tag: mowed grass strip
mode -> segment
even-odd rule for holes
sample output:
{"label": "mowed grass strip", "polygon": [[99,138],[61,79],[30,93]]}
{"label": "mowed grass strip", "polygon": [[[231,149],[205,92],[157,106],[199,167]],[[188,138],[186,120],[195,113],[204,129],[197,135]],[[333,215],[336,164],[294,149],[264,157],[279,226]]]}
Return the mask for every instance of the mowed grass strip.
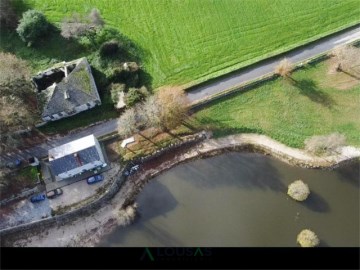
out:
{"label": "mowed grass strip", "polygon": [[[289,0],[186,0],[182,1],[168,0],[157,1],[149,0],[24,0],[26,6],[43,11],[49,20],[55,23],[60,23],[64,17],[76,12],[84,14],[94,7],[98,8],[108,25],[116,28],[141,46],[147,54],[145,61],[145,68],[153,77],[153,87],[170,84],[187,84],[207,80],[226,73],[264,58],[304,43],[308,40],[334,31],[345,26],[360,22],[360,10],[358,0],[301,0],[297,1]],[[46,50],[46,46],[41,46],[39,50],[45,50],[48,58],[60,58],[68,55],[63,51],[69,49],[79,50],[75,46],[53,51]],[[42,56],[40,62],[35,58],[31,59],[31,50],[23,50],[24,57],[33,61],[33,65],[46,64]],[[22,51],[7,45],[7,50],[17,50],[20,57]]]}
{"label": "mowed grass strip", "polygon": [[[280,78],[231,97],[214,102],[204,109],[196,113],[195,118],[201,126],[213,129],[215,136],[222,136],[239,133],[261,133],[292,147],[302,148],[306,138],[316,135],[323,135],[338,132],[345,135],[349,145],[360,146],[360,89],[359,80],[343,73],[339,74],[328,74],[328,62],[324,62],[315,66],[295,72],[292,77],[297,81],[295,86]],[[346,90],[339,90],[344,88],[344,82],[352,86]],[[338,82],[337,86],[334,82],[333,87],[329,87],[328,81]],[[353,81],[358,81],[354,87]],[[336,76],[336,81],[332,79]]]}

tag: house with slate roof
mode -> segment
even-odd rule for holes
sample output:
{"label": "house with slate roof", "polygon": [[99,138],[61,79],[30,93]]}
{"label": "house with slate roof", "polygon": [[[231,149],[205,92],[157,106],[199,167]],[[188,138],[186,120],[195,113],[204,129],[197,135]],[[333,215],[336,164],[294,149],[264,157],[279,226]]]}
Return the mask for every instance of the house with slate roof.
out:
{"label": "house with slate roof", "polygon": [[48,153],[49,161],[49,167],[52,175],[56,181],[61,181],[73,177],[78,176],[86,172],[91,171],[95,173],[103,168],[107,166],[101,147],[98,141],[92,134],[88,136],[84,137],[59,146],[54,148],[50,149]]}
{"label": "house with slate roof", "polygon": [[81,58],[76,60],[68,62],[63,62],[55,65],[51,68],[45,71],[42,71],[32,78],[32,81],[36,87],[38,94],[38,99],[42,112],[41,117],[44,122],[53,121],[63,118],[71,116],[94,107],[101,104],[101,102],[94,79],[92,75],[91,68],[86,58]]}

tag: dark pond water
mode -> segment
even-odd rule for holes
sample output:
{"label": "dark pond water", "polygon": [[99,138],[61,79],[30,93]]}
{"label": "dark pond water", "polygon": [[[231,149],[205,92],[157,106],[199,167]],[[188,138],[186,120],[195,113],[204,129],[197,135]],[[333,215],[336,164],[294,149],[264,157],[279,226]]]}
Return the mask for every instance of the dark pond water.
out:
{"label": "dark pond water", "polygon": [[[273,158],[258,154],[246,153],[230,153],[224,155],[180,165],[152,180],[137,197],[139,216],[133,224],[127,227],[119,227],[112,234],[105,236],[99,246],[204,246],[249,247],[280,247],[297,246],[296,239],[298,233],[305,228],[311,229],[319,236],[322,246],[359,246],[359,163],[332,171],[303,169],[290,166]],[[286,193],[288,184],[300,178],[310,186],[311,194],[305,202],[297,202],[289,198]]]}

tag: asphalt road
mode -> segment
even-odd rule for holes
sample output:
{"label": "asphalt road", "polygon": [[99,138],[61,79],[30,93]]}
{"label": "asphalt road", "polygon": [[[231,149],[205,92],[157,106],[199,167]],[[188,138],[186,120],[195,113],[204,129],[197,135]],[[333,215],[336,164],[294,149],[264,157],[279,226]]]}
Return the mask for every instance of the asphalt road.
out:
{"label": "asphalt road", "polygon": [[360,38],[360,25],[354,29],[329,37],[294,50],[279,57],[273,58],[258,65],[248,68],[246,68],[238,72],[232,73],[231,75],[223,77],[209,84],[205,84],[193,90],[187,94],[191,103],[205,98],[209,96],[237,86],[265,75],[274,71],[275,66],[285,57],[289,59],[293,63],[298,63],[332,49],[338,45],[350,42]]}
{"label": "asphalt road", "polygon": [[[336,46],[360,39],[360,26],[357,27],[318,41],[285,54],[280,57],[276,57],[255,66],[233,73],[228,76],[224,76],[214,82],[197,87],[187,93],[188,96],[191,102],[197,101],[230,88],[234,87],[267,74],[273,72],[274,68],[279,61],[285,57],[289,59],[294,63],[300,62],[317,55],[332,49]],[[113,132],[117,130],[117,119],[113,119],[94,126],[88,127],[76,133],[71,133],[64,137],[60,138],[53,138],[45,143],[32,148],[20,151],[0,154],[2,159],[8,161],[12,161],[18,158],[21,159],[26,159],[32,156],[41,157],[45,157],[48,153],[48,149],[88,135],[93,134],[97,137]]]}

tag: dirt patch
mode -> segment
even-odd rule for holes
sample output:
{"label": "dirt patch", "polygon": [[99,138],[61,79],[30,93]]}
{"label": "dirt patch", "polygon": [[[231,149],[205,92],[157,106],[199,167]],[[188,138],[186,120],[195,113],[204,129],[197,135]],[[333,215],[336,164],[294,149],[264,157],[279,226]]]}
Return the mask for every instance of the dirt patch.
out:
{"label": "dirt patch", "polygon": [[120,157],[119,149],[120,145],[119,146],[119,141],[115,140],[116,141],[106,142],[105,145],[107,156],[110,162],[115,162],[119,161]]}
{"label": "dirt patch", "polygon": [[323,75],[320,82],[320,85],[327,87],[334,88],[340,90],[347,90],[352,88],[358,85],[360,85],[360,69],[358,66],[357,68],[350,71],[344,71],[344,72],[336,70],[336,61],[332,58],[326,61],[326,71]]}
{"label": "dirt patch", "polygon": [[34,188],[37,184],[37,180],[36,176],[37,170],[33,167],[25,167],[12,171],[6,174],[5,178],[1,179],[0,192],[0,199],[3,200],[10,198],[11,196],[15,196],[20,193],[24,190]]}

